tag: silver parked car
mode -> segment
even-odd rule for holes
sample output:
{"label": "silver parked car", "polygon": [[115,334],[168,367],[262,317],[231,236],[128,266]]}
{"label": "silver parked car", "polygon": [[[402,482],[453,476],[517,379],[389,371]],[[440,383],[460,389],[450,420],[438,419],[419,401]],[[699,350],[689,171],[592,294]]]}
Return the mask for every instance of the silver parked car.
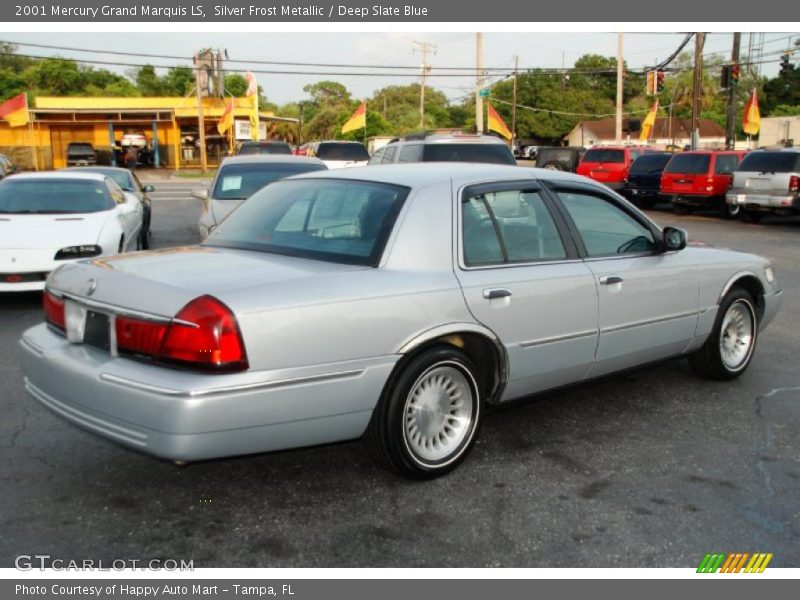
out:
{"label": "silver parked car", "polygon": [[199,188],[191,192],[193,196],[203,201],[198,227],[202,241],[229,214],[251,195],[269,183],[285,177],[308,172],[327,169],[324,163],[316,158],[279,154],[259,154],[248,153],[224,159],[209,188]]}
{"label": "silver parked car", "polygon": [[790,215],[800,213],[800,148],[788,148],[780,150],[757,150],[746,155],[733,174],[732,183],[726,195],[727,206],[740,209],[739,213],[742,220],[749,222],[758,222],[765,214]]}
{"label": "silver parked car", "polygon": [[257,192],[217,228],[204,244],[67,265],[50,275],[45,296],[46,322],[25,332],[20,343],[26,388],[33,397],[68,420],[135,449],[174,460],[189,461],[291,448],[363,437],[376,460],[405,475],[424,479],[446,473],[460,462],[474,442],[484,410],[518,398],[671,357],[687,356],[696,371],[719,380],[737,377],[749,366],[759,334],[775,315],[782,296],[769,261],[758,256],[687,244],[681,229],[659,227],[618,195],[587,179],[555,171],[491,165],[443,163],[360,168],[308,174],[278,181]]}

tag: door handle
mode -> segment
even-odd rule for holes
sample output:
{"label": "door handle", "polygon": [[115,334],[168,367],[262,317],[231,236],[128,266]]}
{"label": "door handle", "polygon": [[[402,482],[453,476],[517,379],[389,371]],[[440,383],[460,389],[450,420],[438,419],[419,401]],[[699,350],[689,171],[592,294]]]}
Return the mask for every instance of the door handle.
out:
{"label": "door handle", "polygon": [[623,278],[619,276],[611,275],[606,276],[602,276],[598,279],[601,285],[611,285],[621,283],[623,282]]}
{"label": "door handle", "polygon": [[511,290],[504,288],[494,288],[490,289],[483,289],[483,297],[489,300],[507,297],[510,297],[512,294]]}

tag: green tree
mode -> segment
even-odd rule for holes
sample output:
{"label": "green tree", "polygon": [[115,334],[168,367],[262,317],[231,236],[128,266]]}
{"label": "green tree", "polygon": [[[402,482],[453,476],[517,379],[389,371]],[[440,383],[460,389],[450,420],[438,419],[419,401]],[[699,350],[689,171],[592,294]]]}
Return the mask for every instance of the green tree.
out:
{"label": "green tree", "polygon": [[193,70],[188,67],[176,67],[168,69],[165,75],[161,78],[160,85],[160,90],[162,94],[170,96],[186,96],[192,93],[195,85],[195,78]]}

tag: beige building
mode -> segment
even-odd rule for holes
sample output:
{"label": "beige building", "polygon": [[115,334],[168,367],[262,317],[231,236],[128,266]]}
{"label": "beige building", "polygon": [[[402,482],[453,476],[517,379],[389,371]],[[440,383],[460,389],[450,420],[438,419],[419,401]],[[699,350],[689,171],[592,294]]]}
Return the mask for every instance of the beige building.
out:
{"label": "beige building", "polygon": [[783,117],[765,117],[761,119],[761,124],[758,143],[758,147],[771,146],[781,146],[791,144],[795,146],[800,146],[800,116],[787,116]]}
{"label": "beige building", "polygon": [[[589,121],[581,121],[563,138],[567,145],[588,147],[596,145],[609,145],[616,144],[615,127],[615,117]],[[691,119],[658,117],[648,144],[660,147],[677,146],[681,148],[691,144]],[[700,119],[699,124],[700,135],[699,140],[699,148],[719,148],[725,146],[725,128],[710,119]],[[623,143],[639,144],[639,132],[627,134],[623,133]]]}

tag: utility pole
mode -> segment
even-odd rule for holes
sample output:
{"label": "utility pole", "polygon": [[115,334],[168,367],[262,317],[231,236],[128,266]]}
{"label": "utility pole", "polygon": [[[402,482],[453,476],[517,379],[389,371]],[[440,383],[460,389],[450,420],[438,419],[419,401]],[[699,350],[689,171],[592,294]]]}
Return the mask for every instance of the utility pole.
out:
{"label": "utility pole", "polygon": [[413,51],[415,53],[419,51],[422,55],[421,77],[420,100],[419,112],[420,114],[420,128],[424,130],[424,114],[425,92],[426,81],[427,75],[431,67],[427,61],[427,56],[429,51],[432,51],[435,56],[438,45],[432,43],[413,41],[414,46]]}
{"label": "utility pole", "polygon": [[622,127],[623,105],[623,79],[624,75],[623,68],[623,35],[620,31],[617,36],[617,69],[616,102],[615,136],[617,145],[622,143]]}
{"label": "utility pole", "polygon": [[695,48],[694,75],[693,82],[692,108],[691,125],[691,150],[697,150],[699,141],[699,125],[700,103],[700,96],[702,92],[703,64],[702,57],[702,52],[704,44],[704,33],[698,32],[694,34],[696,39]]}
{"label": "utility pole", "polygon": [[476,33],[476,129],[478,134],[483,133],[484,129],[483,124],[483,97],[481,93],[483,85],[483,33]]}
{"label": "utility pole", "polygon": [[198,115],[198,131],[200,146],[200,154],[201,170],[204,175],[208,169],[207,161],[206,142],[205,130],[204,113],[202,101],[203,93],[201,88],[200,71],[202,66],[199,59],[201,54],[197,53],[194,57],[195,71],[196,92]]}
{"label": "utility pole", "polygon": [[[726,149],[732,150],[735,146],[735,138],[737,114],[737,94],[738,82],[731,71],[728,84],[728,98],[726,122]],[[733,32],[733,44],[731,56],[731,68],[733,69],[738,67],[740,55],[741,32]]]}
{"label": "utility pole", "polygon": [[512,150],[516,147],[517,139],[517,128],[516,124],[517,102],[518,76],[518,56],[514,55],[514,69],[513,92],[512,119],[512,138],[511,142]]}

